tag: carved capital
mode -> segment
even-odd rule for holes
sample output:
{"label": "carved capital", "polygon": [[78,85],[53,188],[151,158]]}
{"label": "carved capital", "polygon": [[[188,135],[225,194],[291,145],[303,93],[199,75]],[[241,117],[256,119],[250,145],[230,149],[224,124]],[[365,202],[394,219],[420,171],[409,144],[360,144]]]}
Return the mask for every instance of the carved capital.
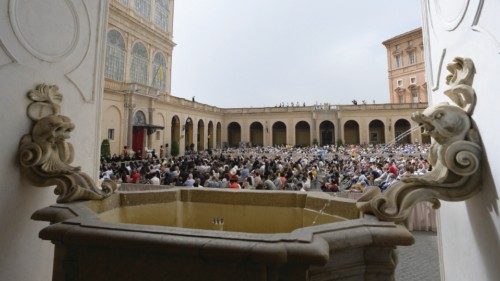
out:
{"label": "carved capital", "polygon": [[65,203],[80,200],[102,199],[110,195],[116,188],[116,183],[109,181],[105,181],[101,188],[97,187],[92,179],[85,173],[80,171],[80,167],[71,166],[74,156],[74,150],[72,144],[66,141],[75,127],[70,118],[59,114],[63,96],[56,85],[41,84],[27,94],[33,102],[28,106],[27,114],[33,122],[31,132],[22,137],[19,146],[19,160],[23,174],[33,185],[41,187],[56,186],[54,193],[58,195],[57,203]]}
{"label": "carved capital", "polygon": [[419,202],[430,201],[436,209],[440,206],[439,199],[449,201],[462,201],[474,196],[481,188],[481,167],[482,147],[478,131],[471,117],[476,103],[476,96],[472,86],[475,70],[472,60],[465,58],[456,58],[447,67],[450,73],[446,78],[447,84],[451,87],[444,92],[455,105],[444,103],[430,107],[421,112],[417,112],[412,115],[412,119],[424,128],[424,132],[430,135],[434,139],[430,149],[429,160],[433,167],[432,171],[420,176],[407,176],[390,186],[384,194],[378,188],[372,189],[358,200],[357,207],[364,213],[376,215],[380,220],[402,222],[408,218],[412,207]]}

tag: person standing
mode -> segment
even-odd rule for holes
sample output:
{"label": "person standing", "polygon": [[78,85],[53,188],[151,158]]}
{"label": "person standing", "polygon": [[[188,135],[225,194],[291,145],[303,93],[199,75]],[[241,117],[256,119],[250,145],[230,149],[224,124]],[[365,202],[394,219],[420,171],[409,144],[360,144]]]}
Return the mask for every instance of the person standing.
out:
{"label": "person standing", "polygon": [[162,144],[160,147],[159,155],[160,159],[163,159],[164,157],[164,149]]}

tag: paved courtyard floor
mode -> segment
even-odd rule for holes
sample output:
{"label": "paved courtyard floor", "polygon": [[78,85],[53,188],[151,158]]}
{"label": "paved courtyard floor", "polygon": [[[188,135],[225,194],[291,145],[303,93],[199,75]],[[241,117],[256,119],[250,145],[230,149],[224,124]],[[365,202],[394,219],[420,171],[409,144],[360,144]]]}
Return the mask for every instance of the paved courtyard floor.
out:
{"label": "paved courtyard floor", "polygon": [[437,237],[436,233],[432,232],[415,231],[411,233],[415,236],[415,244],[407,247],[398,247],[399,261],[396,271],[396,281],[440,281],[439,263],[437,243]]}

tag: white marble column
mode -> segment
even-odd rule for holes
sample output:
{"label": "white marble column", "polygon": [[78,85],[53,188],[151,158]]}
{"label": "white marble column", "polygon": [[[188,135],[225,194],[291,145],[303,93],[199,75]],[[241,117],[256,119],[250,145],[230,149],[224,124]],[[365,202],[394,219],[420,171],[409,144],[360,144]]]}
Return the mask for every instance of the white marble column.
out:
{"label": "white marble column", "polygon": [[52,280],[53,245],[38,238],[38,232],[48,224],[33,221],[29,218],[35,210],[54,204],[56,200],[53,188],[39,188],[31,186],[20,174],[17,158],[19,139],[30,131],[31,121],[25,113],[29,101],[27,93],[41,83],[56,84],[63,95],[61,113],[71,118],[76,127],[69,140],[75,148],[75,156],[74,165],[81,166],[83,171],[95,177],[98,172],[100,138],[101,98],[102,100],[104,48],[108,0],[82,0],[74,1],[54,0],[48,1],[0,0],[0,112],[0,130],[4,136],[0,138],[0,169],[6,176],[2,181],[2,192],[0,198],[0,220],[5,227],[0,234],[0,280]]}
{"label": "white marble column", "polygon": [[500,224],[499,206],[500,182],[500,148],[498,144],[498,132],[500,128],[498,119],[500,84],[498,79],[500,72],[500,1],[465,0],[447,1],[439,1],[421,0],[423,15],[423,31],[426,62],[426,80],[431,105],[451,100],[441,93],[447,89],[446,77],[449,73],[446,66],[456,57],[470,58],[474,63],[476,75],[472,85],[477,96],[477,102],[473,116],[484,146],[482,169],[482,187],[479,193],[465,202],[442,202],[439,213],[438,238],[442,280],[468,280],[483,281],[500,279],[500,269],[498,261],[500,260],[499,242]]}

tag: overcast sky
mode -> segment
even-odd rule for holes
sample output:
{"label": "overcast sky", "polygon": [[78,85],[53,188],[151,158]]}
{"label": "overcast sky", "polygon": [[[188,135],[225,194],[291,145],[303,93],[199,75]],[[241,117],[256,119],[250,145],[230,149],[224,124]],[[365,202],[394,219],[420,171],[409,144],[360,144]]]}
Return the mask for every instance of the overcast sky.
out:
{"label": "overcast sky", "polygon": [[274,106],[282,102],[305,102],[309,105],[317,103],[348,104],[354,99],[384,103],[389,102],[386,51],[382,41],[421,26],[420,0],[358,0],[354,1],[322,0],[176,0],[174,14],[174,41],[177,45],[173,50],[172,95],[190,99],[194,95],[197,101],[221,107],[251,107]]}

